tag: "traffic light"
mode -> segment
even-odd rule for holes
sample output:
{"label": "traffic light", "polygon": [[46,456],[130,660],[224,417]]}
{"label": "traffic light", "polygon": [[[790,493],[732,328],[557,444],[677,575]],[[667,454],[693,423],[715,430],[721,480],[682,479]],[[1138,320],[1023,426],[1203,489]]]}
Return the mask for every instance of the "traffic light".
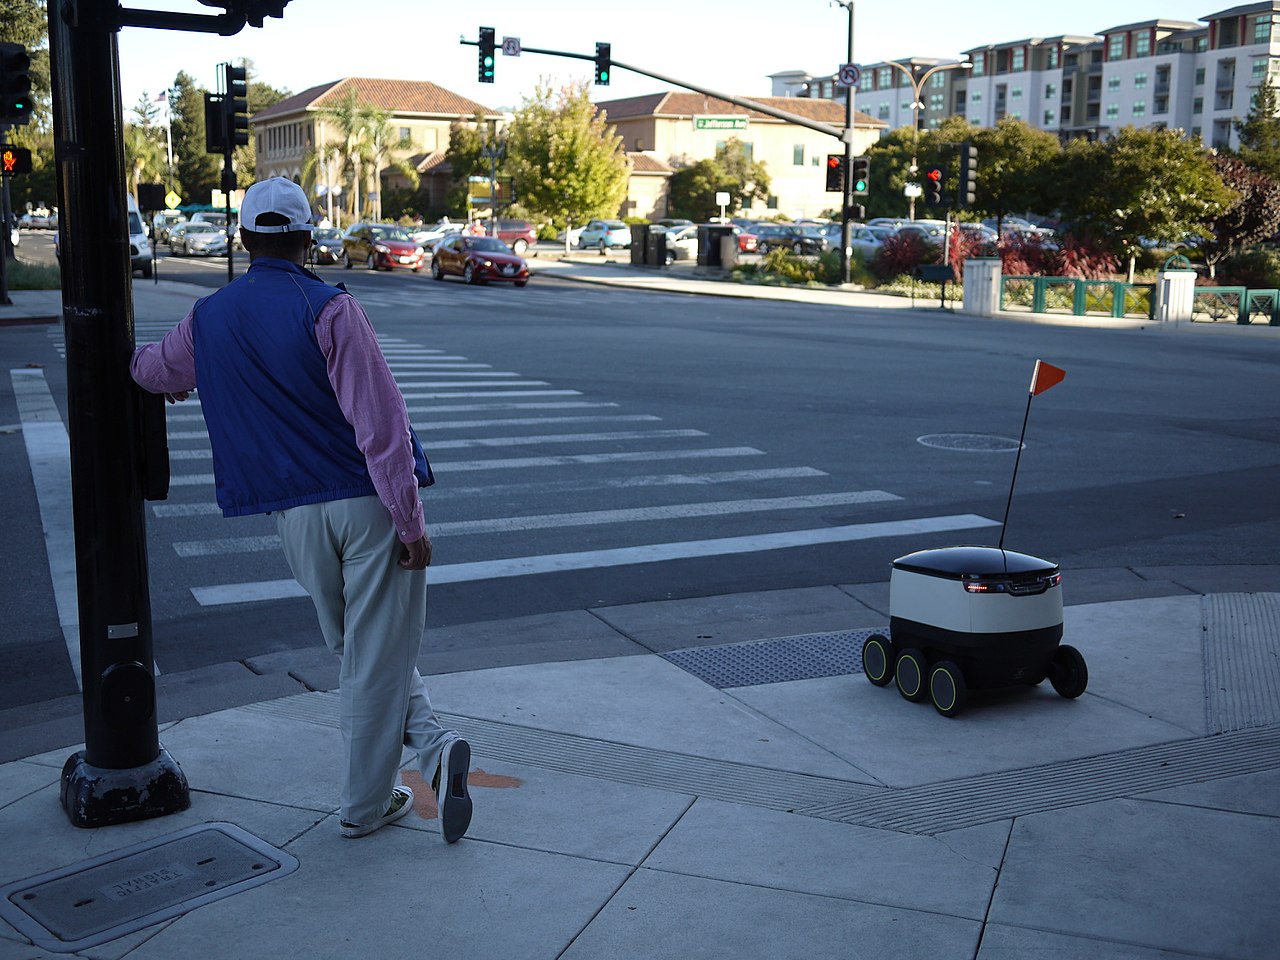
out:
{"label": "traffic light", "polygon": [[826,191],[843,193],[845,184],[845,159],[843,155],[835,154],[827,156],[826,171]]}
{"label": "traffic light", "polygon": [[30,149],[5,145],[0,150],[0,174],[7,175],[27,173],[32,172],[32,157]]}
{"label": "traffic light", "polygon": [[852,158],[850,174],[851,184],[851,193],[856,196],[867,196],[869,192],[869,169],[870,161],[867,156]]}
{"label": "traffic light", "polygon": [[488,83],[494,83],[495,53],[495,29],[490,27],[479,27],[478,77],[479,82]]}
{"label": "traffic light", "polygon": [[966,141],[960,146],[960,164],[958,190],[958,206],[967,207],[974,205],[976,201],[977,163],[978,158],[977,149],[970,142]]}
{"label": "traffic light", "polygon": [[265,17],[283,18],[283,11],[289,0],[200,0],[201,3],[207,6],[223,8],[230,14],[244,17],[246,22],[252,26],[261,28]]}
{"label": "traffic light", "polygon": [[239,145],[247,145],[249,141],[249,130],[247,76],[245,67],[225,63],[223,67],[225,92],[221,104],[225,121],[225,149],[232,149]]}
{"label": "traffic light", "polygon": [[14,43],[2,43],[0,47],[0,124],[22,125],[28,122],[32,111],[30,65],[30,58],[24,46]]}
{"label": "traffic light", "polygon": [[610,81],[611,61],[611,43],[596,42],[595,69],[595,83],[599,85],[609,85]]}
{"label": "traffic light", "polygon": [[925,173],[924,195],[926,205],[935,207],[944,205],[945,181],[944,171],[938,167],[931,167]]}
{"label": "traffic light", "polygon": [[204,93],[205,115],[206,149],[208,153],[224,153],[226,140],[226,119],[222,104],[222,97],[216,94]]}

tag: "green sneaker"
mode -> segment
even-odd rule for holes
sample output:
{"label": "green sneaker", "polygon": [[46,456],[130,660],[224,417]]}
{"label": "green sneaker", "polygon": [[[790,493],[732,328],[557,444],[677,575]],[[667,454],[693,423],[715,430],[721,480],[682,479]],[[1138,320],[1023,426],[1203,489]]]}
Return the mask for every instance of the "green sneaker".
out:
{"label": "green sneaker", "polygon": [[412,807],[413,793],[407,786],[396,786],[393,790],[389,805],[383,816],[368,824],[356,824],[346,821],[340,821],[341,836],[348,838],[357,838],[365,836],[388,824],[395,822],[405,816]]}

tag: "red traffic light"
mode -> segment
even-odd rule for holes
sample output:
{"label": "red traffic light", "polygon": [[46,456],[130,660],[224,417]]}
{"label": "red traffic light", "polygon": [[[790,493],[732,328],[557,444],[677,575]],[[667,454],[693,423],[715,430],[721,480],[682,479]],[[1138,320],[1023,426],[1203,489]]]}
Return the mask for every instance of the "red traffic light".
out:
{"label": "red traffic light", "polygon": [[943,174],[941,168],[931,168],[926,173],[926,177],[930,180],[939,183],[941,182]]}

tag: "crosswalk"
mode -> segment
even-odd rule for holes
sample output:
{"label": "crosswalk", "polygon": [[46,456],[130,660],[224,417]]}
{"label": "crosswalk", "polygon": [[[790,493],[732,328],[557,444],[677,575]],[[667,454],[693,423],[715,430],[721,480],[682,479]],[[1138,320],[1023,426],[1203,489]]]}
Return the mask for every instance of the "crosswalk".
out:
{"label": "crosswalk", "polygon": [[[805,464],[783,463],[755,446],[722,443],[695,424],[673,424],[656,415],[548,378],[493,366],[480,357],[461,355],[440,344],[383,335],[378,336],[439,481],[426,495],[428,521],[438,560],[428,571],[431,583],[457,583],[792,549],[806,546],[995,526],[994,520],[971,514],[882,519],[883,513],[850,523],[851,514],[904,500],[893,492],[875,489],[844,490],[824,471]],[[153,571],[160,563],[188,598],[203,607],[262,602],[303,595],[285,566],[270,517],[222,520],[214,499],[211,453],[197,394],[167,410],[172,478],[169,500],[148,505]],[[139,321],[135,331],[139,344],[160,339],[172,323]],[[823,522],[831,511],[838,512],[839,523]]]}

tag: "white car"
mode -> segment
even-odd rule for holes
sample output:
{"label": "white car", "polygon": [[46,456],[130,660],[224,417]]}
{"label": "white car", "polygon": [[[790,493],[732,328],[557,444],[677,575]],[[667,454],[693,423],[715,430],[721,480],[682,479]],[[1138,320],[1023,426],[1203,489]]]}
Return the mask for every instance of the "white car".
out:
{"label": "white car", "polygon": [[432,225],[405,229],[412,240],[419,245],[429,248],[434,246],[439,240],[448,235],[461,232],[465,224],[453,222],[446,218]]}
{"label": "white car", "polygon": [[668,265],[677,260],[696,260],[698,256],[698,225],[690,225],[673,230],[666,231],[666,242],[667,246],[666,261]]}

